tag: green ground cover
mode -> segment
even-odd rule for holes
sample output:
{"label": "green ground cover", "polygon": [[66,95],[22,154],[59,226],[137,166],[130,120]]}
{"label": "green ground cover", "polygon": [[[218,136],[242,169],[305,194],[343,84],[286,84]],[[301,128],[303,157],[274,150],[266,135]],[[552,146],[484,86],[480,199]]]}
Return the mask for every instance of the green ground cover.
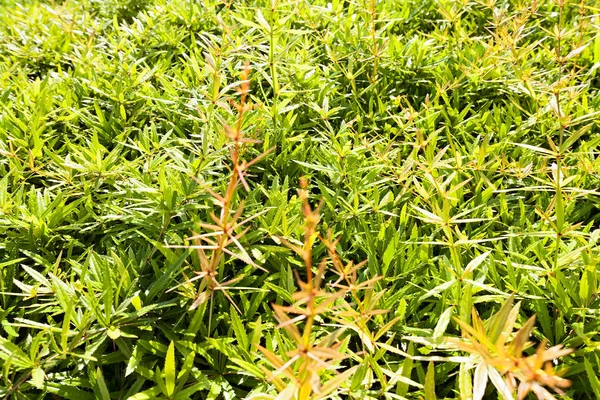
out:
{"label": "green ground cover", "polygon": [[320,399],[549,398],[600,399],[599,194],[600,175],[600,3],[588,0],[340,0],[322,1],[112,0],[0,1],[0,398],[17,399]]}

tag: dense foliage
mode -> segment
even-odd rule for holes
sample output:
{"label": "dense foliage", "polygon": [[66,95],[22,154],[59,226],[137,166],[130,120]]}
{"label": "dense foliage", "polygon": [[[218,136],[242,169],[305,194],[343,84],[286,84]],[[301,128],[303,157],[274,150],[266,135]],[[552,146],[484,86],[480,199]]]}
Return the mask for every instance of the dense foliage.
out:
{"label": "dense foliage", "polygon": [[600,398],[599,193],[600,175],[600,4],[589,0],[246,0],[58,0],[46,2],[1,0],[0,11],[0,398],[128,399],[337,398],[497,398],[558,396],[567,399]]}

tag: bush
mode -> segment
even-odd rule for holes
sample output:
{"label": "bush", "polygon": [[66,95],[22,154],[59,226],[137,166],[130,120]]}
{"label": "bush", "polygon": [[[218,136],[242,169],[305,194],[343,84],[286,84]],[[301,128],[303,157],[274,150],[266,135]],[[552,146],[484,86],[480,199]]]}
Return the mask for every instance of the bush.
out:
{"label": "bush", "polygon": [[589,1],[354,0],[308,1],[137,0],[5,1],[0,4],[0,396],[8,398],[126,399],[339,398],[551,398],[549,390],[566,399],[600,397],[599,246],[600,45],[598,8]]}

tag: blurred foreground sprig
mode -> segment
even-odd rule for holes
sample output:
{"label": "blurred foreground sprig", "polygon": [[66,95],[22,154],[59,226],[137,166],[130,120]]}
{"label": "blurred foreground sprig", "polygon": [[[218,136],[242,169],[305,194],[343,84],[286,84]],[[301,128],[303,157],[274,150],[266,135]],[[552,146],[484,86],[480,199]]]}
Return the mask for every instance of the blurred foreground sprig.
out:
{"label": "blurred foreground sprig", "polygon": [[472,311],[472,326],[459,319],[455,319],[462,331],[463,339],[448,339],[448,343],[471,355],[472,363],[476,365],[474,375],[473,400],[482,400],[489,379],[505,400],[511,400],[516,388],[519,400],[525,399],[529,392],[533,392],[541,400],[549,400],[555,398],[545,387],[550,388],[562,395],[562,389],[567,388],[571,385],[570,381],[559,376],[554,370],[553,361],[574,352],[572,349],[564,349],[562,344],[546,348],[546,340],[542,341],[533,354],[529,355],[524,352],[533,344],[528,340],[534,328],[536,318],[535,315],[528,319],[518,330],[514,331],[520,308],[520,302],[513,306],[515,296],[511,296],[494,315],[484,322],[479,316],[474,307]]}

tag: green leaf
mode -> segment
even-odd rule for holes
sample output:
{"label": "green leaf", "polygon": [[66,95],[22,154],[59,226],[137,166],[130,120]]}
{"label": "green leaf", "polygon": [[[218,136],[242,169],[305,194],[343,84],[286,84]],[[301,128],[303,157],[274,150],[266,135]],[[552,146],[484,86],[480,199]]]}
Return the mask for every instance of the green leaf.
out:
{"label": "green leaf", "polygon": [[175,388],[176,373],[175,356],[175,348],[174,343],[175,342],[171,341],[167,350],[164,368],[165,380],[166,393],[169,398],[173,395]]}
{"label": "green leaf", "polygon": [[438,321],[434,330],[433,336],[434,338],[438,338],[442,336],[444,334],[451,319],[454,307],[449,307],[442,313],[438,319]]}
{"label": "green leaf", "polygon": [[269,24],[264,17],[260,9],[258,9],[257,12],[257,19],[260,25],[260,26],[264,28],[266,32],[270,32],[271,30],[271,28]]}
{"label": "green leaf", "polygon": [[6,339],[0,337],[0,358],[13,365],[18,369],[22,369],[35,368],[35,363],[31,361],[27,355],[16,345],[12,343]]}
{"label": "green leaf", "polygon": [[101,397],[102,400],[109,400],[111,399],[110,394],[106,385],[101,368],[99,366],[96,370],[96,376],[97,386],[100,393]]}
{"label": "green leaf", "polygon": [[43,369],[39,368],[34,368],[32,371],[32,383],[35,387],[40,389],[44,386],[45,376],[46,376]]}
{"label": "green leaf", "polygon": [[110,339],[114,340],[118,339],[121,335],[121,332],[119,328],[111,326],[111,327],[107,329],[107,335]]}
{"label": "green leaf", "polygon": [[249,344],[247,335],[245,329],[236,309],[231,305],[229,314],[231,319],[231,325],[238,343],[238,344],[242,349],[247,350],[249,349]]}
{"label": "green leaf", "polygon": [[220,384],[216,382],[212,382],[209,392],[206,398],[208,400],[216,400],[221,393],[222,389],[221,385]]}
{"label": "green leaf", "polygon": [[391,240],[388,244],[382,258],[383,266],[382,270],[384,275],[394,257],[395,253],[395,241]]}
{"label": "green leaf", "polygon": [[505,324],[511,311],[513,307],[514,297],[512,294],[503,304],[500,309],[489,321],[489,325],[487,328],[488,336],[491,342],[495,343],[500,335],[504,330]]}
{"label": "green leaf", "polygon": [[471,273],[480,265],[485,261],[491,252],[492,251],[488,251],[484,253],[483,253],[472,260],[467,265],[462,275],[462,279],[466,278],[470,273]]}
{"label": "green leaf", "polygon": [[61,333],[61,350],[66,354],[68,350],[68,345],[69,331],[71,320],[71,315],[73,310],[73,306],[72,302],[68,302],[67,309],[65,312],[63,319]]}
{"label": "green leaf", "polygon": [[435,385],[435,370],[433,362],[429,362],[426,375],[424,388],[425,392],[425,400],[436,400]]}
{"label": "green leaf", "polygon": [[420,302],[432,296],[437,295],[442,292],[446,290],[456,283],[458,281],[455,279],[450,279],[452,280],[442,283],[444,284],[439,285],[432,289],[427,292],[419,298],[419,302]]}
{"label": "green leaf", "polygon": [[91,393],[72,386],[67,385],[63,382],[58,383],[52,382],[46,382],[43,389],[49,393],[54,394],[62,398],[72,400],[98,400],[98,398]]}
{"label": "green leaf", "polygon": [[[413,361],[411,357],[406,357],[402,364],[402,376],[407,379],[411,377],[413,366]],[[402,381],[398,383],[396,393],[397,395],[404,396],[408,393],[408,383]],[[414,356],[414,343],[409,341],[407,352],[410,356]]]}
{"label": "green leaf", "polygon": [[156,399],[160,393],[161,392],[159,388],[158,387],[154,387],[129,397],[127,400],[145,400]]}
{"label": "green leaf", "polygon": [[586,358],[584,358],[584,363],[586,374],[596,398],[600,398],[600,379],[598,378],[600,370],[595,370],[591,362]]}
{"label": "green leaf", "polygon": [[466,363],[461,363],[460,366],[459,376],[459,380],[460,400],[475,400],[473,392],[473,386],[471,382],[471,376],[468,367]]}
{"label": "green leaf", "polygon": [[253,346],[255,349],[257,344],[258,345],[263,334],[262,329],[262,316],[261,318],[260,314],[254,323],[254,328],[252,334],[251,343]]}

